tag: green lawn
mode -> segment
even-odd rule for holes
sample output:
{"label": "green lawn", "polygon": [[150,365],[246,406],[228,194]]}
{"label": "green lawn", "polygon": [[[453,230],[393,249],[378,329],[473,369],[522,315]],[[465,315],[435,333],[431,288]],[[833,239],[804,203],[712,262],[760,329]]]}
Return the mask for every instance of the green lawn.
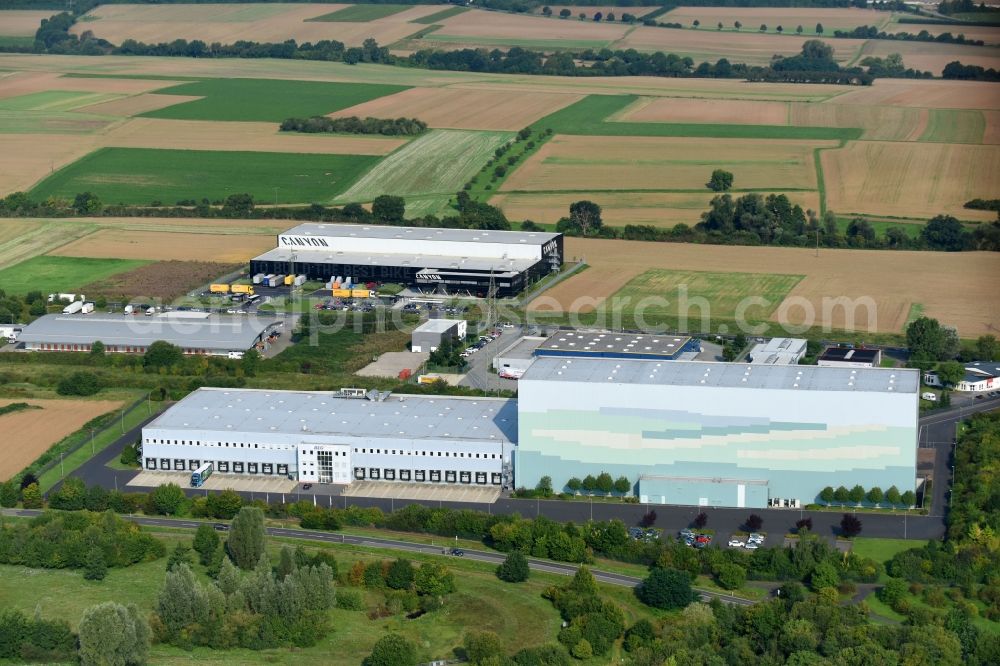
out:
{"label": "green lawn", "polygon": [[590,95],[581,100],[535,122],[533,127],[537,129],[551,128],[557,134],[616,136],[696,137],[715,138],[802,139],[825,140],[858,139],[863,131],[857,128],[814,127],[801,127],[781,125],[756,125],[632,122],[605,121],[608,117],[623,110],[638,99],[633,95]]}
{"label": "green lawn", "polygon": [[[662,318],[674,319],[687,313],[692,321],[700,321],[703,317],[714,321],[735,319],[737,307],[748,297],[765,298],[766,304],[745,307],[744,316],[747,322],[765,321],[787,294],[804,277],[799,275],[759,274],[661,270],[655,269],[646,271],[632,279],[608,301],[613,307],[614,299],[631,299],[619,301],[623,311],[633,313],[640,312],[651,320]],[[682,304],[685,297],[691,308],[684,308]],[[699,307],[699,302],[708,304],[705,308]]]}
{"label": "green lawn", "polygon": [[338,202],[367,202],[382,194],[402,195],[407,201],[408,214],[413,215],[416,209],[423,214],[440,211],[467,180],[478,172],[498,147],[513,137],[513,133],[459,130],[432,130],[405,145],[385,158],[338,198]]}
{"label": "green lawn", "polygon": [[357,83],[337,83],[260,79],[211,79],[180,85],[156,91],[160,94],[199,96],[203,98],[141,114],[147,117],[192,120],[251,121],[280,122],[290,117],[304,117],[327,114],[377,98],[405,90],[403,86]]}
{"label": "green lawn", "polygon": [[306,20],[312,22],[368,22],[387,17],[413,7],[410,5],[388,4],[360,4],[356,5],[350,5],[339,10]]}
{"label": "green lawn", "polygon": [[923,546],[924,542],[913,540],[865,537],[857,537],[854,541],[853,552],[860,557],[870,558],[884,564],[898,553]]}
{"label": "green lawn", "polygon": [[431,25],[443,20],[444,20],[468,11],[468,8],[459,6],[454,6],[440,11],[421,18],[416,19],[410,22],[427,25]]}
{"label": "green lawn", "polygon": [[127,271],[149,263],[148,261],[99,258],[86,258],[51,256],[38,256],[0,270],[0,289],[11,294],[22,294],[37,290],[45,294],[56,292],[72,292],[83,285]]}
{"label": "green lawn", "polygon": [[930,109],[927,127],[918,141],[927,142],[982,144],[985,129],[985,118],[982,112],[978,110]]}
{"label": "green lawn", "polygon": [[91,191],[105,203],[146,204],[156,200],[170,205],[179,200],[196,199],[224,200],[229,194],[249,192],[258,202],[301,203],[327,201],[345,190],[363,173],[379,161],[378,156],[334,155],[255,152],[197,151],[118,148],[104,148],[89,154],[45,179],[32,190],[32,197],[42,200],[52,195],[72,199],[78,192]]}

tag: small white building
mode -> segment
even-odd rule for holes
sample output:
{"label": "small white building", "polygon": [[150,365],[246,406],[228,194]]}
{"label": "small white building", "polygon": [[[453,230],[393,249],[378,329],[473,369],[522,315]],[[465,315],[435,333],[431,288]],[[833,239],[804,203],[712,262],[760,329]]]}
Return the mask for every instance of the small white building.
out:
{"label": "small white building", "polygon": [[467,334],[467,321],[454,319],[430,319],[414,329],[411,338],[411,352],[432,352],[438,349],[446,338],[450,337],[457,340],[463,340]]}
{"label": "small white building", "polygon": [[807,343],[806,339],[786,338],[772,338],[766,342],[756,344],[751,350],[749,354],[750,363],[754,365],[795,365],[806,355]]}
{"label": "small white building", "polygon": [[[990,362],[973,362],[965,365],[966,375],[952,389],[964,392],[980,392],[994,390],[1000,388],[1000,363]],[[942,387],[943,384],[935,372],[931,371],[924,373],[923,382],[930,386]]]}

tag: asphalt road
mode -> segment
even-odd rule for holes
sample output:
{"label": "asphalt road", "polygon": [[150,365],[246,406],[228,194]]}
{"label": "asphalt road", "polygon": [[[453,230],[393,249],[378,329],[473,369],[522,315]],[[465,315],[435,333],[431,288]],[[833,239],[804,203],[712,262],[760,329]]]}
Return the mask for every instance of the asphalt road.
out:
{"label": "asphalt road", "polygon": [[[444,544],[439,547],[391,539],[287,528],[265,528],[269,536],[303,540],[418,553],[452,558],[450,547]],[[204,523],[192,520],[138,516],[126,516],[128,520],[143,526],[156,527],[196,529]],[[529,568],[534,571],[570,576],[576,573],[579,566],[529,558]],[[641,582],[641,578],[594,569],[590,569],[596,580],[603,583],[625,587],[634,588]],[[498,565],[504,561],[505,555],[488,551],[463,549],[463,558]],[[704,601],[716,598],[728,603],[739,605],[753,605],[753,601],[705,590],[697,590]],[[23,517],[32,517],[41,514],[42,510],[4,509],[2,514]],[[217,522],[209,524],[222,524]]]}

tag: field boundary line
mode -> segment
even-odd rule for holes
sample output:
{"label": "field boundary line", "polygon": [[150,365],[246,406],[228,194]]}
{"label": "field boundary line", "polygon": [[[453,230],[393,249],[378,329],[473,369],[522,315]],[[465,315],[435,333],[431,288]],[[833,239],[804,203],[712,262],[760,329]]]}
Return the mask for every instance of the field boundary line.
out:
{"label": "field boundary line", "polygon": [[568,270],[563,271],[553,279],[547,281],[543,278],[542,283],[531,291],[521,296],[520,301],[520,306],[525,307],[538,296],[588,267],[587,263],[582,259]]}

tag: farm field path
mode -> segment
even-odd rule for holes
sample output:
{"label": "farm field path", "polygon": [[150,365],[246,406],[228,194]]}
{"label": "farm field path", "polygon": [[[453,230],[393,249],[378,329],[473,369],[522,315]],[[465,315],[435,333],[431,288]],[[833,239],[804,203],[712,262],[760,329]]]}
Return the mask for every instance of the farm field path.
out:
{"label": "farm field path", "polygon": [[91,419],[121,407],[122,401],[68,399],[0,399],[0,407],[16,402],[25,402],[43,408],[19,411],[0,416],[0,430],[5,434],[0,440],[0,482],[5,481],[34,461],[51,446],[79,428]]}
{"label": "farm field path", "polygon": [[[739,247],[567,238],[564,254],[568,260],[584,257],[590,268],[552,288],[530,304],[529,310],[567,310],[577,298],[589,299],[592,308],[622,288],[631,279],[646,269],[655,269],[805,275],[771,317],[775,321],[786,314],[791,324],[804,323],[802,307],[790,305],[807,303],[820,314],[824,297],[870,298],[878,320],[870,323],[860,316],[855,319],[855,328],[865,328],[871,323],[878,332],[901,332],[912,303],[922,303],[926,315],[956,326],[962,338],[976,338],[1000,327],[1000,308],[995,295],[996,280],[984,276],[1000,276],[994,252],[934,253],[930,262],[927,253],[914,251],[822,250],[817,258],[809,248]],[[834,309],[830,321],[832,328],[844,328],[848,322],[843,308]]]}

